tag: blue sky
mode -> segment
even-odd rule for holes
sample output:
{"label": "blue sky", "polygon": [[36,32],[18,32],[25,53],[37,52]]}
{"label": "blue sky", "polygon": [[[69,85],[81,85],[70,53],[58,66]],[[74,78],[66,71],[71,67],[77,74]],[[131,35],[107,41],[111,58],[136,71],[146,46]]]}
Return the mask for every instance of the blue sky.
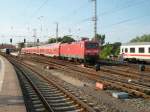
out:
{"label": "blue sky", "polygon": [[[33,29],[37,29],[37,34],[39,38],[40,36],[40,41],[45,41],[48,39],[48,35],[53,37],[55,34],[56,22],[60,23],[59,24],[59,36],[68,35],[74,35],[74,39],[80,39],[80,37],[87,37],[91,38],[93,35],[93,23],[91,19],[93,15],[93,3],[89,0],[0,0],[0,43],[8,43],[10,38],[13,37],[13,43],[20,42],[25,38],[29,41],[33,41],[34,40],[32,36],[33,34]],[[105,34],[107,42],[114,42],[118,41],[123,42],[127,42],[131,39],[139,35],[148,34],[150,33],[150,12],[149,14],[150,8],[150,0],[98,0],[98,33]],[[42,24],[42,32],[40,29]],[[41,17],[41,19],[37,18]]]}

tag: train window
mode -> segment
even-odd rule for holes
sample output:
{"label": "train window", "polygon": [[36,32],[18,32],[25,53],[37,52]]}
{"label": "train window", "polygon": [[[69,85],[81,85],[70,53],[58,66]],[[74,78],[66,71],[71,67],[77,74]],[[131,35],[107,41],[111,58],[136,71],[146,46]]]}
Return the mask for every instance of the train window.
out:
{"label": "train window", "polygon": [[150,52],[150,47],[149,49],[149,54]]}
{"label": "train window", "polygon": [[125,53],[127,53],[128,52],[128,48],[125,48]]}
{"label": "train window", "polygon": [[122,47],[122,52],[123,54],[124,50]]}
{"label": "train window", "polygon": [[130,53],[135,53],[135,48],[130,48]]}
{"label": "train window", "polygon": [[98,43],[87,43],[86,48],[91,49],[99,48],[98,47]]}
{"label": "train window", "polygon": [[139,53],[144,53],[145,51],[144,47],[140,47],[142,48],[139,48]]}

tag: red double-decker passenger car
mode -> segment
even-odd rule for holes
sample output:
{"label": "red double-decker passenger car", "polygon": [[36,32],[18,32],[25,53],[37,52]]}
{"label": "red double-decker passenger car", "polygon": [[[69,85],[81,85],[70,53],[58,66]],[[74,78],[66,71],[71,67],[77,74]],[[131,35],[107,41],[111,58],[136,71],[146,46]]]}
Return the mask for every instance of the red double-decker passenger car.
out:
{"label": "red double-decker passenger car", "polygon": [[78,60],[94,62],[98,59],[99,53],[99,43],[95,41],[83,40],[85,41],[81,41],[69,43],[58,43],[50,44],[34,47],[23,48],[22,50],[22,54],[23,53],[38,54],[48,56],[54,57],[58,57],[65,58],[73,60],[75,59]]}

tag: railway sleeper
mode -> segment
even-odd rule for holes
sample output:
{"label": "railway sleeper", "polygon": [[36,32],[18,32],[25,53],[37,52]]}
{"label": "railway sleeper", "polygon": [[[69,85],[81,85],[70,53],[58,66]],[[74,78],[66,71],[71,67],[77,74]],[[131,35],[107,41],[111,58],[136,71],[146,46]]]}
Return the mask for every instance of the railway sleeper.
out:
{"label": "railway sleeper", "polygon": [[31,97],[31,100],[34,101],[39,100],[39,98],[37,97]]}
{"label": "railway sleeper", "polygon": [[45,108],[38,108],[34,110],[36,111],[34,112],[46,112]]}
{"label": "railway sleeper", "polygon": [[56,108],[66,107],[66,108],[76,105],[74,104],[68,104],[64,103],[63,105],[54,105],[51,107]]}
{"label": "railway sleeper", "polygon": [[35,94],[30,95],[31,98],[35,98],[39,97]]}
{"label": "railway sleeper", "polygon": [[79,108],[79,104],[75,104],[75,105],[68,106],[58,107],[54,108],[54,110],[62,112],[63,111],[75,110]]}
{"label": "railway sleeper", "polygon": [[70,100],[70,98],[66,98],[62,99],[52,100],[48,100],[49,103],[55,103],[66,102]]}
{"label": "railway sleeper", "polygon": [[79,109],[67,111],[68,112],[85,112],[83,108],[79,108]]}
{"label": "railway sleeper", "polygon": [[59,89],[55,88],[53,89],[47,88],[39,88],[41,92],[47,92],[51,91],[49,92],[53,91],[57,91]]}
{"label": "railway sleeper", "polygon": [[48,94],[46,93],[42,96],[47,97],[52,97],[52,98],[64,96],[66,97],[65,94],[57,94],[59,95],[52,94]]}
{"label": "railway sleeper", "polygon": [[44,108],[44,105],[41,103],[35,103],[35,105],[32,101],[34,108]]}
{"label": "railway sleeper", "polygon": [[57,107],[55,106],[59,106],[70,105],[73,105],[74,101],[69,101],[67,102],[54,103],[50,105]]}
{"label": "railway sleeper", "polygon": [[57,97],[46,96],[45,99],[52,100],[63,99],[67,97],[65,96],[55,96]]}
{"label": "railway sleeper", "polygon": [[33,104],[41,104],[41,103],[40,99],[35,99],[37,100],[32,100]]}
{"label": "railway sleeper", "polygon": [[58,91],[50,91],[45,94],[56,94],[63,93],[59,91],[61,90],[56,90]]}
{"label": "railway sleeper", "polygon": [[28,90],[32,90],[32,87],[28,85],[25,85],[25,88]]}
{"label": "railway sleeper", "polygon": [[49,84],[43,81],[41,82],[42,81],[38,82],[39,86],[49,86]]}
{"label": "railway sleeper", "polygon": [[31,91],[33,90],[29,91],[28,90],[28,95],[34,97],[38,95],[34,92],[36,91]]}
{"label": "railway sleeper", "polygon": [[38,86],[38,87],[41,91],[44,90],[54,90],[54,91],[58,89],[56,88],[52,88],[48,86],[46,87],[42,87]]}
{"label": "railway sleeper", "polygon": [[43,89],[49,88],[49,85],[44,85],[46,84],[41,85],[40,83],[40,85],[38,84],[39,89],[40,88],[44,88]]}
{"label": "railway sleeper", "polygon": [[54,97],[63,95],[65,94],[60,92],[55,94],[51,93],[45,93],[44,97],[45,96],[47,96],[51,95],[49,96]]}

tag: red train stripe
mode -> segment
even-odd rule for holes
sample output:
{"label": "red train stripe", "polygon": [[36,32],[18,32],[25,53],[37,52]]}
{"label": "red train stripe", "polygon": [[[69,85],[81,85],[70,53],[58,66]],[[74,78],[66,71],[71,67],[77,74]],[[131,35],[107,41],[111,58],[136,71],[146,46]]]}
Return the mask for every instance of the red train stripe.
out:
{"label": "red train stripe", "polygon": [[126,56],[141,56],[146,57],[150,57],[149,53],[148,55],[146,54],[123,54]]}

